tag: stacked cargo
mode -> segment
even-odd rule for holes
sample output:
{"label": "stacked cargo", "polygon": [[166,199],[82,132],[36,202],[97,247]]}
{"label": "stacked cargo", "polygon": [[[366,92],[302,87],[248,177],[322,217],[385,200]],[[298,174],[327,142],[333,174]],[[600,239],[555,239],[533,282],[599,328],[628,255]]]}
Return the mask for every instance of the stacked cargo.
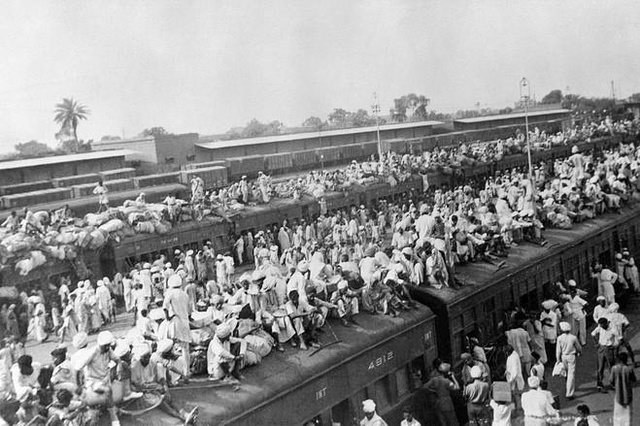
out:
{"label": "stacked cargo", "polygon": [[99,173],[99,174],[103,181],[112,181],[116,180],[129,179],[135,177],[135,168],[123,168],[121,169],[117,169],[104,171]]}
{"label": "stacked cargo", "polygon": [[2,207],[5,209],[10,209],[20,207],[31,206],[39,204],[64,200],[72,198],[72,192],[71,188],[55,188],[51,189],[47,189],[18,194],[4,196],[1,198],[2,202]]}
{"label": "stacked cargo", "polygon": [[90,183],[95,184],[102,178],[97,174],[94,173],[92,174],[79,175],[56,178],[52,180],[54,187],[71,187],[75,185],[86,184]]}
{"label": "stacked cargo", "polygon": [[307,150],[305,151],[297,151],[291,153],[292,158],[293,166],[299,169],[304,168],[317,164],[319,161],[316,154],[316,150]]}
{"label": "stacked cargo", "polygon": [[282,153],[278,154],[272,154],[264,156],[265,164],[265,168],[268,172],[281,171],[288,171],[292,169],[293,163],[293,158],[291,153]]}
{"label": "stacked cargo", "polygon": [[180,172],[172,172],[174,173],[157,174],[153,175],[149,175],[136,177],[132,179],[134,187],[137,189],[146,187],[150,187],[167,184],[178,183],[180,182]]}
{"label": "stacked cargo", "polygon": [[226,186],[228,182],[227,167],[216,166],[189,171],[183,171],[179,172],[179,181],[184,185],[189,185],[191,177],[195,175],[199,177],[203,180],[206,189],[217,189]]}
{"label": "stacked cargo", "polygon": [[217,161],[212,161],[199,163],[189,164],[182,167],[186,171],[210,167],[219,166],[225,167],[227,162],[224,160],[215,160]]}
{"label": "stacked cargo", "polygon": [[[132,179],[116,179],[106,182],[105,185],[109,193],[125,191],[134,189],[134,184]],[[88,196],[93,195],[93,191],[96,186],[96,183],[90,183],[86,184],[76,185],[72,186],[74,198],[79,198]]]}
{"label": "stacked cargo", "polygon": [[0,195],[11,195],[24,193],[43,190],[52,188],[51,181],[37,181],[35,182],[23,183],[19,184],[7,185],[0,187]]}

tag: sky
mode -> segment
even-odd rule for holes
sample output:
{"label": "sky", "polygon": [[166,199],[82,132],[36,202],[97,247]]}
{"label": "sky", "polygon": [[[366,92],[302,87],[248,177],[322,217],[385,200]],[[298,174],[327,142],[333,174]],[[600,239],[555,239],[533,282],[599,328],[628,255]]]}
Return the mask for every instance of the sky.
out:
{"label": "sky", "polygon": [[519,80],[526,76],[538,100],[554,88],[588,96],[610,96],[612,79],[619,99],[640,91],[640,8],[635,0],[528,0],[392,0],[253,1],[101,0],[2,0],[0,12],[0,152],[9,152],[15,144],[35,139],[54,146],[58,127],[53,121],[54,105],[69,96],[91,109],[90,117],[78,127],[79,138],[97,140],[106,135],[133,137],[147,127],[160,126],[173,133],[196,132],[203,135],[221,133],[256,118],[262,122],[277,120],[294,127],[310,116],[326,117],[334,108],[370,110],[374,91],[378,93],[383,115],[389,111],[395,97],[414,92],[433,100],[428,108],[445,112],[482,107],[505,107],[519,100]]}

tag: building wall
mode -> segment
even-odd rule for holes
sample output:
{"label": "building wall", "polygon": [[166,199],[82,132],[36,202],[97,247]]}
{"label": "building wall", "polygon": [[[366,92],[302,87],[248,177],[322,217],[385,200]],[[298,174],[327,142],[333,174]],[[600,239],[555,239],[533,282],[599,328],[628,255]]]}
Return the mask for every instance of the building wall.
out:
{"label": "building wall", "polygon": [[[525,117],[519,117],[517,118],[494,120],[490,120],[478,122],[467,123],[456,121],[454,121],[454,129],[457,131],[476,130],[493,128],[500,126],[525,125]],[[569,120],[569,114],[550,114],[548,115],[541,115],[529,117],[529,122],[533,123],[564,119],[565,120]]]}
{"label": "building wall", "polygon": [[158,163],[162,164],[166,163],[166,158],[173,158],[174,164],[179,165],[187,164],[196,161],[195,159],[192,161],[188,161],[187,156],[196,155],[195,145],[198,141],[199,137],[198,133],[185,133],[187,134],[155,136],[155,141],[157,161]]}
{"label": "building wall", "polygon": [[134,160],[158,164],[158,159],[154,137],[140,137],[113,141],[100,141],[92,143],[92,149],[96,151],[112,150],[117,149],[126,149],[137,152],[137,155],[132,156],[132,160]]}
{"label": "building wall", "polygon": [[80,175],[122,168],[126,165],[124,156],[117,157],[79,161],[29,167],[21,169],[8,170],[0,172],[0,185],[8,185],[32,182],[76,175]]}
{"label": "building wall", "polygon": [[[311,150],[327,147],[336,147],[373,141],[377,139],[377,135],[375,131],[354,133],[339,135],[326,135],[321,132],[309,138],[253,145],[235,146],[211,149],[195,147],[196,161],[201,162],[254,155],[264,155],[278,153],[287,153],[296,151]],[[415,127],[408,129],[400,129],[380,130],[380,136],[381,140],[401,138],[410,138],[428,136],[433,134],[433,125]]]}

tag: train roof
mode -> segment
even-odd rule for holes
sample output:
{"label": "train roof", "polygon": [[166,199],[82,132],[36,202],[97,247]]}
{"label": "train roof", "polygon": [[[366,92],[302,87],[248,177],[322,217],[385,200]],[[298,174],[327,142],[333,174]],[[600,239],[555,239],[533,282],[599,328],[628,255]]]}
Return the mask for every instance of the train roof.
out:
{"label": "train roof", "polygon": [[[459,119],[454,120],[454,122],[467,124],[476,123],[481,123],[488,122],[505,120],[517,118],[524,118],[526,114],[524,113],[517,113],[513,114],[509,114],[486,116],[469,118]],[[548,115],[567,115],[572,111],[565,109],[554,109],[552,110],[532,111],[528,112],[528,117],[536,117]]]}
{"label": "train roof", "polygon": [[420,291],[424,292],[437,303],[451,307],[458,303],[467,299],[489,287],[494,283],[504,280],[528,267],[547,260],[597,234],[626,221],[640,213],[640,206],[633,206],[621,210],[621,214],[606,214],[574,225],[572,229],[548,229],[543,232],[543,236],[549,242],[544,247],[531,243],[523,242],[517,246],[511,247],[507,258],[501,260],[506,260],[506,267],[499,270],[494,266],[484,262],[469,264],[462,266],[456,266],[456,277],[463,283],[462,287],[456,289],[450,288],[437,289],[433,287],[420,287]]}
{"label": "train roof", "polygon": [[119,157],[129,157],[136,154],[134,151],[122,149],[123,150],[116,150],[92,152],[76,154],[34,158],[21,160],[5,161],[0,162],[0,171],[42,166],[53,165],[64,163],[83,161]]}
{"label": "train roof", "polygon": [[[379,315],[362,314],[357,316],[358,326],[345,327],[330,319],[332,327],[340,343],[327,346],[312,355],[313,347],[306,351],[292,348],[286,343],[286,350],[282,353],[275,351],[263,359],[260,365],[242,370],[245,377],[239,390],[234,391],[230,386],[210,388],[211,381],[193,381],[186,385],[171,390],[172,398],[181,406],[185,404],[198,404],[200,412],[199,419],[208,424],[229,424],[237,422],[242,423],[243,414],[253,410],[258,410],[298,388],[316,379],[323,378],[334,368],[346,363],[382,344],[422,324],[434,320],[434,313],[427,307],[418,303],[414,309],[402,312],[398,317]],[[334,340],[326,325],[322,339],[326,345]],[[299,398],[300,404],[305,402]]]}
{"label": "train roof", "polygon": [[[216,149],[241,146],[266,144],[280,142],[293,141],[318,137],[319,132],[316,131],[312,132],[298,133],[261,137],[229,140],[223,141],[201,142],[196,143],[196,146],[207,149]],[[427,126],[432,127],[444,124],[439,121],[421,121],[417,122],[400,123],[380,125],[379,131],[408,129]],[[368,126],[366,127],[360,127],[343,129],[327,130],[320,133],[321,137],[339,136],[344,135],[373,132],[377,130],[377,126]]]}

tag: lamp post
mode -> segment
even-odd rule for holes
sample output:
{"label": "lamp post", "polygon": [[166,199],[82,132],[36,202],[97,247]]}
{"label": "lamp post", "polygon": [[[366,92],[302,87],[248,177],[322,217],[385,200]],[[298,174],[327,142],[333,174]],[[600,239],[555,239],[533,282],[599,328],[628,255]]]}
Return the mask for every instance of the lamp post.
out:
{"label": "lamp post", "polygon": [[373,92],[373,99],[372,112],[376,119],[377,142],[378,161],[381,161],[382,157],[382,150],[380,136],[379,121],[380,105],[378,99],[377,92]]}
{"label": "lamp post", "polygon": [[[532,196],[531,204],[535,218],[537,216],[536,192],[537,192],[536,184],[533,178],[533,170],[531,152],[531,146],[529,134],[528,111],[528,104],[530,97],[530,85],[525,76],[520,81],[520,94],[521,98],[524,102],[525,108],[525,125],[528,160],[528,165],[529,171],[528,176],[531,187],[531,198]],[[543,245],[547,243],[544,240]]]}
{"label": "lamp post", "polygon": [[531,183],[535,189],[535,184],[533,180],[533,172],[531,152],[531,147],[529,135],[528,110],[528,104],[530,97],[530,86],[528,81],[524,76],[520,81],[520,96],[522,101],[524,101],[525,115],[525,123],[526,139],[528,158],[529,175],[529,179]]}

